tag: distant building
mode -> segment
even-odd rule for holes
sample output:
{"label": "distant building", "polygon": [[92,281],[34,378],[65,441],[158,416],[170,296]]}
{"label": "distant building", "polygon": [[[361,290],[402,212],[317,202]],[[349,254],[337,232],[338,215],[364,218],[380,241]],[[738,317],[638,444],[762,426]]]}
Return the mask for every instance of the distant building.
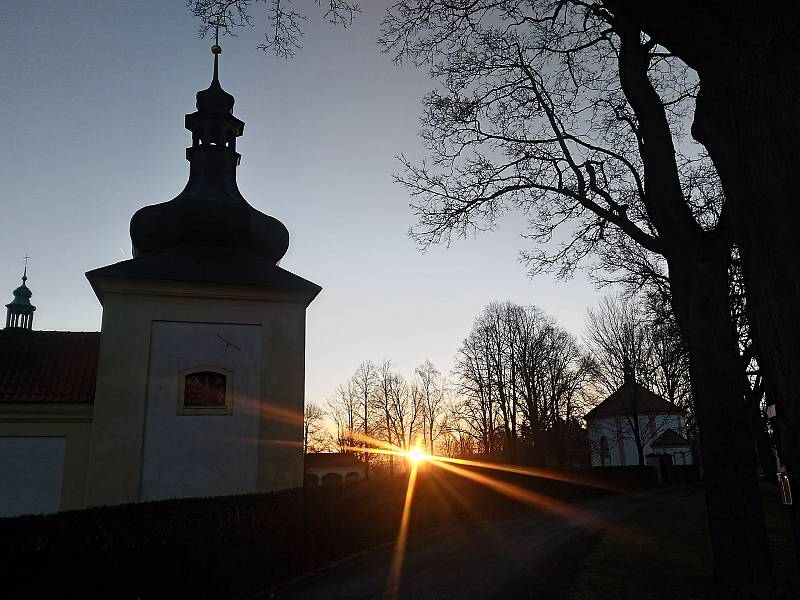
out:
{"label": "distant building", "polygon": [[692,444],[686,437],[685,415],[682,409],[629,378],[613,393],[585,416],[588,427],[592,466],[624,466],[639,464],[636,440],[636,425],[638,421],[638,433],[645,457],[650,454],[670,454],[675,465],[693,465]]}
{"label": "distant building", "polygon": [[305,455],[304,468],[304,485],[311,487],[322,485],[331,485],[359,481],[365,478],[365,463],[361,461],[352,453],[309,453]]}
{"label": "distant building", "polygon": [[322,288],[278,266],[289,245],[289,234],[282,222],[255,209],[242,197],[235,180],[240,158],[235,146],[245,124],[232,114],[234,98],[222,89],[218,79],[219,46],[214,46],[214,73],[210,87],[197,93],[197,111],[185,116],[185,125],[192,135],[192,144],[186,151],[190,176],[184,190],[172,200],[143,207],[130,219],[133,258],[90,271],[86,275],[103,308],[101,333],[32,331],[34,309],[25,276],[7,309],[6,328],[0,332],[0,517],[167,498],[252,493],[299,486],[303,483],[302,430],[306,309]]}

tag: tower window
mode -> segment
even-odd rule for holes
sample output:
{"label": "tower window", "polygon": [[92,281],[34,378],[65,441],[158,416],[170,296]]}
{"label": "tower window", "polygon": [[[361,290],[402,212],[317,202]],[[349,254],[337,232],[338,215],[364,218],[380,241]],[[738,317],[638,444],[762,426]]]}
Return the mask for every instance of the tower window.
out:
{"label": "tower window", "polygon": [[232,373],[224,369],[213,367],[198,367],[184,371],[179,375],[178,404],[178,414],[232,414]]}

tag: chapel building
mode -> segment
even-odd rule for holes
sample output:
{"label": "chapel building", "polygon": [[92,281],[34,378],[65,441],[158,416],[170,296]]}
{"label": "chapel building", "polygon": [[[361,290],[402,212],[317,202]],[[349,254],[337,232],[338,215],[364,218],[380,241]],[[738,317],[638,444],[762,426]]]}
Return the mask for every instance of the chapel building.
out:
{"label": "chapel building", "polygon": [[694,462],[691,442],[686,437],[685,411],[676,405],[638,383],[631,374],[626,374],[625,380],[619,388],[586,414],[592,467],[638,465],[637,438],[641,445],[646,460],[660,454],[668,454],[674,465],[690,465]]}
{"label": "chapel building", "polygon": [[233,115],[234,98],[220,86],[218,71],[220,48],[215,44],[213,78],[209,87],[197,93],[196,111],[185,116],[185,125],[192,135],[192,144],[186,151],[190,174],[184,190],[170,201],[143,207],[131,219],[132,258],[85,273],[103,309],[101,333],[35,331],[26,271],[7,308],[6,328],[0,332],[0,517],[169,498],[256,493],[303,485],[302,430],[306,310],[322,288],[278,266],[289,246],[289,234],[282,222],[255,209],[241,195],[235,179],[241,157],[235,146],[245,124]]}

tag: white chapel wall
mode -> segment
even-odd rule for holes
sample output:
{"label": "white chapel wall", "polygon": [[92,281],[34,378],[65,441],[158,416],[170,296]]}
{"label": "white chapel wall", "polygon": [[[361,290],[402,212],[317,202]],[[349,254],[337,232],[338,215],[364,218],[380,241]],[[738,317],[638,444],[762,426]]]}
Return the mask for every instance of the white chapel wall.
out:
{"label": "white chapel wall", "polygon": [[[144,435],[141,488],[141,500],[247,493],[256,491],[257,485],[260,386],[262,363],[262,331],[259,325],[249,325],[158,321],[152,323]],[[179,379],[185,371],[199,366],[220,368],[230,373],[232,378],[232,398],[231,415],[179,414]]]}
{"label": "white chapel wall", "polygon": [[[627,418],[622,416],[594,419],[588,423],[589,434],[592,453],[592,466],[603,466],[599,450],[601,437],[605,436],[608,442],[608,457],[605,462],[605,466],[629,466],[638,464],[638,453],[633,432]],[[682,435],[686,434],[683,416],[676,414],[656,414],[653,418],[653,423],[651,432],[650,415],[639,415],[639,426],[643,434],[645,456],[653,452],[650,442],[654,441],[657,437],[667,429],[671,428]],[[690,464],[691,458],[687,458],[683,464]]]}

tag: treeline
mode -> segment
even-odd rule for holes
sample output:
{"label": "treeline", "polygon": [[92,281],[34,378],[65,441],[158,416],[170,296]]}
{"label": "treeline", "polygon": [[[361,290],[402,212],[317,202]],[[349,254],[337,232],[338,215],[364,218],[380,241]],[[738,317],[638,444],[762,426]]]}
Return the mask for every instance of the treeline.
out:
{"label": "treeline", "polygon": [[[451,428],[450,391],[442,374],[428,359],[416,368],[412,377],[408,378],[397,371],[390,359],[378,364],[368,360],[361,363],[350,378],[338,386],[333,397],[328,400],[324,409],[311,405],[306,410],[306,430],[311,432],[306,444],[310,451],[334,449],[344,451],[377,446],[379,442],[405,449],[418,444],[431,452],[440,450],[443,438]],[[331,428],[326,428],[322,422],[325,417],[330,418]]]}
{"label": "treeline", "polygon": [[[427,359],[408,378],[396,370],[392,362],[363,361],[348,380],[340,385],[324,407],[309,405],[306,411],[306,446],[308,451],[332,450],[351,451],[384,442],[404,449],[418,443],[430,452],[450,456],[491,455],[507,461],[555,467],[582,466],[588,459],[589,444],[582,419],[586,412],[622,384],[626,374],[687,411],[691,434],[692,410],[687,353],[668,308],[653,297],[609,296],[587,314],[582,341],[537,307],[494,301],[482,310],[459,347],[450,373],[446,377]],[[631,427],[626,435],[639,435],[637,446],[645,446],[650,432]],[[372,457],[373,464],[391,464],[391,458]]]}

